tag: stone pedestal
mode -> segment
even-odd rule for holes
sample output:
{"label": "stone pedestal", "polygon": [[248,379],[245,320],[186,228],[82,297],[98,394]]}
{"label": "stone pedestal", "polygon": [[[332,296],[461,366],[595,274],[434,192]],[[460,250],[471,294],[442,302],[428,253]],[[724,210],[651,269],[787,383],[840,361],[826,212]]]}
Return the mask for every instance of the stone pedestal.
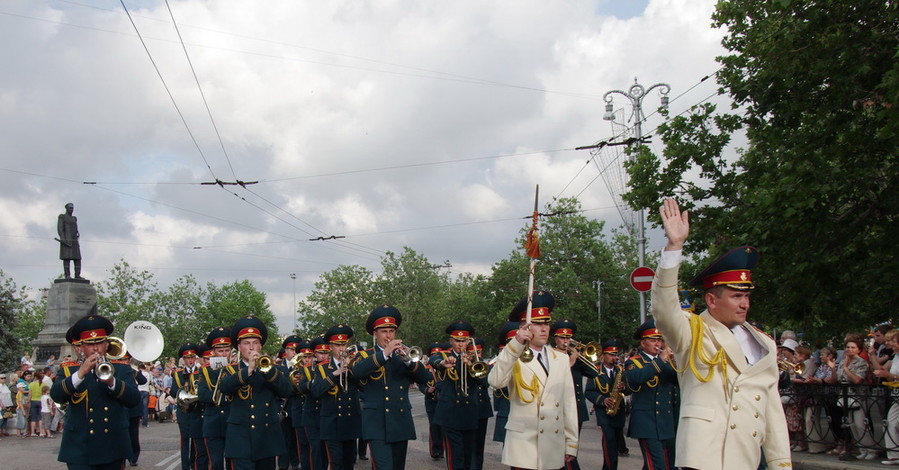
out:
{"label": "stone pedestal", "polygon": [[65,355],[74,353],[65,338],[66,332],[77,320],[89,314],[97,302],[97,292],[87,279],[57,279],[50,288],[47,301],[47,313],[43,329],[33,343],[37,349],[37,353],[34,359],[35,363],[45,363],[50,355],[55,355],[59,362]]}

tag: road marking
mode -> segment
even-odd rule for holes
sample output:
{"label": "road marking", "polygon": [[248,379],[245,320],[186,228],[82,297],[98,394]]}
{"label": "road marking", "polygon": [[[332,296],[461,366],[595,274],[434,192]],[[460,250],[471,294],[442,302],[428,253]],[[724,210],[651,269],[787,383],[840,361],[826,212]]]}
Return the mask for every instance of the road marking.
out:
{"label": "road marking", "polygon": [[[154,466],[160,467],[165,465],[170,461],[174,459],[177,459],[180,455],[180,450],[169,457],[161,461]],[[171,466],[166,469],[167,470],[171,470],[175,466]],[[180,461],[175,463],[179,465],[180,465]]]}

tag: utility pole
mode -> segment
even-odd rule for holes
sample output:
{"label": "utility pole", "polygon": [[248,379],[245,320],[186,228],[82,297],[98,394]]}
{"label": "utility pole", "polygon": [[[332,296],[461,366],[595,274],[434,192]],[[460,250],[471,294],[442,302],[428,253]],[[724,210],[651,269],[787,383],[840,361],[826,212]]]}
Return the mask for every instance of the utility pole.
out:
{"label": "utility pole", "polygon": [[598,326],[597,337],[597,341],[601,344],[601,314],[602,313],[601,306],[602,291],[603,281],[597,280],[592,283],[597,290],[597,299],[596,303],[597,311]]}
{"label": "utility pole", "polygon": [[296,291],[295,284],[296,274],[291,272],[290,277],[293,283],[293,302],[292,306],[293,314],[293,331],[295,332],[297,329],[297,314]]}
{"label": "utility pole", "polygon": [[[638,83],[636,79],[627,92],[620,90],[612,90],[605,93],[603,98],[606,103],[605,112],[603,119],[609,121],[614,121],[615,116],[612,95],[617,94],[623,96],[629,100],[633,110],[635,140],[637,145],[643,145],[642,123],[645,118],[642,108],[642,100],[652,90],[658,88],[661,96],[661,107],[667,109],[669,100],[667,95],[670,90],[670,85],[663,83],[658,83],[646,88]],[[638,226],[637,231],[639,267],[645,266],[646,239],[644,222],[645,216],[645,211],[642,207],[639,212]],[[640,324],[646,320],[646,292],[640,292]],[[630,157],[634,161],[635,155]]]}

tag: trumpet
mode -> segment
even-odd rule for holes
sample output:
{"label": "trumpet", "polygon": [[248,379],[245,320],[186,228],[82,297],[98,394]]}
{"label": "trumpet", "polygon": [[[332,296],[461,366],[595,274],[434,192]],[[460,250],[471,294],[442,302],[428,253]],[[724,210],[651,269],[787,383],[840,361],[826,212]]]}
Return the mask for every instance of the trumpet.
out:
{"label": "trumpet", "polygon": [[404,345],[400,345],[400,347],[396,351],[399,356],[404,358],[412,362],[419,362],[423,355],[421,348],[417,346],[408,347]]}
{"label": "trumpet", "polygon": [[273,366],[273,361],[272,357],[266,354],[267,355],[262,355],[256,358],[255,363],[256,368],[263,373],[268,373]]}
{"label": "trumpet", "polygon": [[120,338],[111,336],[107,338],[108,344],[106,355],[100,358],[95,368],[95,374],[99,379],[104,381],[114,376],[115,372],[114,365],[109,361],[122,359],[127,354],[127,348],[125,342]]}
{"label": "trumpet", "polygon": [[793,371],[797,375],[802,375],[805,370],[805,366],[804,362],[792,363],[783,359],[778,359],[778,366],[780,370],[790,372],[788,371]]}

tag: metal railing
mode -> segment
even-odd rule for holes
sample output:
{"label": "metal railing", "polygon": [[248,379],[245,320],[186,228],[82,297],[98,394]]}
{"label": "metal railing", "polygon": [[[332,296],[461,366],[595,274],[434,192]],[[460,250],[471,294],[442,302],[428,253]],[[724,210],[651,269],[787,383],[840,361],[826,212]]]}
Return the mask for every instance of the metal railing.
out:
{"label": "metal railing", "polygon": [[[892,388],[880,385],[852,385],[848,384],[816,385],[793,384],[789,387],[780,390],[785,409],[789,415],[791,406],[801,417],[805,437],[810,446],[815,444],[827,446],[844,441],[861,449],[884,451],[899,451],[899,388]],[[890,409],[893,408],[893,423],[889,422]]]}

